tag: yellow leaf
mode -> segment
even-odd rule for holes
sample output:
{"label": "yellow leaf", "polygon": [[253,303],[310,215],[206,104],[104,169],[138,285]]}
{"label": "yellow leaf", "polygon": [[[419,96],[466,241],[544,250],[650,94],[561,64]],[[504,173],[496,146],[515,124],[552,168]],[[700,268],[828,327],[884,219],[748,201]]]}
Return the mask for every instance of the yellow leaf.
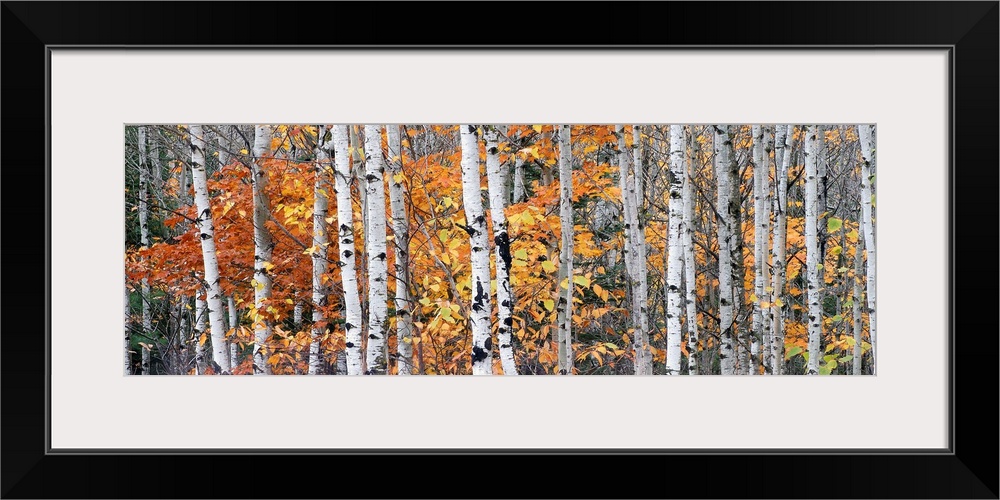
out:
{"label": "yellow leaf", "polygon": [[241,154],[246,155],[249,153],[247,149],[245,148],[244,148],[240,150],[240,152]]}
{"label": "yellow leaf", "polygon": [[631,341],[630,340],[627,334],[624,334],[622,335],[624,343],[627,344]]}
{"label": "yellow leaf", "polygon": [[293,303],[292,299],[285,299],[285,302],[288,304],[293,304],[294,302]]}
{"label": "yellow leaf", "polygon": [[514,257],[522,260],[526,260],[529,258],[525,249],[520,249],[516,251],[515,250]]}
{"label": "yellow leaf", "polygon": [[517,259],[513,259],[515,260],[512,260],[512,266],[515,267],[524,267],[528,265],[525,261]]}
{"label": "yellow leaf", "polygon": [[778,298],[774,301],[774,305],[778,307],[782,307],[784,304],[784,302],[779,298]]}
{"label": "yellow leaf", "polygon": [[[272,263],[267,261],[262,262],[262,264],[263,269],[268,272],[276,266]],[[312,247],[314,252],[315,251],[315,247]]]}
{"label": "yellow leaf", "polygon": [[330,216],[332,217],[328,217],[325,219],[326,223],[331,224],[334,222],[335,218],[336,217]]}
{"label": "yellow leaf", "polygon": [[398,183],[402,183],[405,177],[402,173],[397,173],[392,176],[393,181],[398,184]]}
{"label": "yellow leaf", "polygon": [[204,332],[203,332],[200,337],[199,340],[199,346],[203,346],[206,343],[207,339],[208,338],[206,333]]}
{"label": "yellow leaf", "polygon": [[222,213],[223,216],[227,214],[232,208],[235,204],[235,202],[231,201],[229,201],[224,205]]}
{"label": "yellow leaf", "polygon": [[537,133],[541,133],[542,131],[542,125],[532,125],[532,129]]}
{"label": "yellow leaf", "polygon": [[548,300],[548,299],[542,301],[543,305],[545,309],[551,312],[554,308],[554,301],[552,300]]}
{"label": "yellow leaf", "polygon": [[585,276],[579,275],[575,276],[574,275],[573,281],[577,284],[584,287],[587,287],[591,284],[590,279]]}
{"label": "yellow leaf", "polygon": [[556,270],[556,266],[555,265],[552,261],[547,260],[542,262],[542,266],[543,270],[550,273],[555,271]]}
{"label": "yellow leaf", "polygon": [[245,218],[247,214],[246,214],[245,210],[240,209],[238,212],[241,217]]}

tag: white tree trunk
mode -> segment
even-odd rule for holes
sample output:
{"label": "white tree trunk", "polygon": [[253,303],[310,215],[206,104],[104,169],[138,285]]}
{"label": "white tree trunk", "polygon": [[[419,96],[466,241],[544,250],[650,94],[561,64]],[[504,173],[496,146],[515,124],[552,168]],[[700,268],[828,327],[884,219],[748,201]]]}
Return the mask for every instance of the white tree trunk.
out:
{"label": "white tree trunk", "polygon": [[[768,145],[769,129],[765,126],[753,126],[754,149],[754,234],[755,240],[754,251],[755,293],[757,300],[753,305],[754,309],[753,323],[754,327],[754,336],[752,348],[753,361],[750,365],[750,374],[758,374],[763,355],[763,366],[771,366],[773,352],[771,339],[770,300],[770,264],[768,260],[770,253],[768,247],[770,231],[770,206],[769,202],[770,186],[770,149]],[[768,303],[767,307],[762,307],[764,302]],[[765,348],[760,353],[762,344]]]}
{"label": "white tree trunk", "polygon": [[875,266],[876,258],[873,205],[874,196],[872,188],[872,179],[875,174],[876,163],[875,152],[875,125],[858,125],[863,161],[861,167],[861,205],[862,215],[861,224],[865,242],[866,258],[866,298],[869,317],[869,332],[873,365],[875,368],[876,338],[876,315],[875,302],[876,270]]}
{"label": "white tree trunk", "polygon": [[689,375],[697,375],[699,367],[697,305],[696,260],[694,250],[693,240],[695,209],[695,202],[692,183],[692,157],[696,140],[694,136],[694,127],[690,126],[688,139],[691,143],[691,152],[686,155],[686,165],[683,177],[682,193],[683,199],[683,217],[682,240],[684,259],[686,302],[686,311],[688,339],[687,347],[689,355],[688,359]]}
{"label": "white tree trunk", "polygon": [[521,156],[517,156],[515,160],[514,178],[513,187],[513,203],[519,203],[525,201],[527,198],[525,180],[524,166],[525,160]]}
{"label": "white tree trunk", "polygon": [[409,295],[409,222],[405,202],[405,194],[400,130],[398,125],[386,125],[387,136],[390,209],[392,221],[395,280],[395,305],[397,356],[397,374],[402,375],[410,375],[414,373],[415,366],[413,360],[411,301]]}
{"label": "white tree trunk", "polygon": [[270,152],[271,130],[268,125],[256,125],[253,152],[254,159],[252,177],[254,244],[254,272],[255,308],[258,313],[254,323],[255,337],[253,361],[264,375],[270,374],[268,342],[272,334],[272,321],[270,313],[266,311],[267,303],[270,299],[272,290],[272,280],[266,266],[271,265],[273,243],[270,233],[265,224],[270,214],[270,204],[267,192],[268,174],[262,163],[262,157]]}
{"label": "white tree trunk", "polygon": [[213,348],[213,359],[223,372],[230,372],[229,354],[225,347],[225,333],[222,308],[222,296],[214,233],[214,224],[207,187],[207,178],[205,166],[205,142],[201,125],[189,125],[192,155],[191,165],[197,211],[197,219],[204,264],[204,280],[207,291],[207,302]]}
{"label": "white tree trunk", "polygon": [[312,254],[312,320],[313,324],[310,334],[310,346],[308,368],[308,375],[319,375],[322,366],[321,347],[322,340],[327,329],[324,325],[326,318],[324,309],[327,305],[328,288],[324,282],[324,277],[328,271],[329,263],[329,239],[327,221],[329,205],[330,178],[333,170],[328,152],[332,143],[324,140],[324,127],[319,127],[319,138],[315,153],[316,161],[314,185],[313,229]]}
{"label": "white tree trunk", "polygon": [[736,375],[736,353],[734,347],[735,322],[734,311],[734,286],[739,286],[742,291],[742,283],[733,283],[734,265],[732,252],[735,224],[733,217],[732,205],[738,204],[740,200],[731,200],[732,186],[737,180],[733,174],[732,166],[735,162],[730,155],[731,136],[725,125],[713,125],[714,137],[713,143],[715,158],[715,166],[717,181],[717,209],[722,218],[716,223],[717,232],[719,264],[720,338],[720,346],[719,351],[721,371],[723,375]]}
{"label": "white tree trunk", "polygon": [[560,265],[565,267],[565,274],[567,278],[567,287],[565,291],[559,290],[560,294],[558,306],[563,311],[562,322],[558,325],[559,355],[559,374],[572,375],[574,361],[572,345],[572,302],[574,286],[573,273],[574,231],[572,203],[572,168],[571,125],[561,125],[557,127],[559,160],[560,204],[561,238],[560,255]]}
{"label": "white tree trunk", "polygon": [[206,300],[203,298],[204,290],[199,290],[195,298],[195,310],[194,329],[195,333],[194,337],[196,357],[195,358],[196,374],[200,375],[205,373],[207,365],[207,360],[205,356],[205,344],[202,340],[202,337],[208,328],[208,324],[206,311],[207,307]]}
{"label": "white tree trunk", "polygon": [[791,163],[792,146],[794,139],[794,125],[783,126],[779,125],[777,129],[781,132],[776,135],[776,143],[781,144],[780,153],[780,160],[776,154],[776,180],[774,202],[775,219],[772,252],[772,306],[771,310],[772,331],[772,375],[782,375],[784,368],[784,302],[786,298],[784,292],[786,272],[786,235],[787,223],[786,219],[787,205],[787,176]]}
{"label": "white tree trunk", "polygon": [[818,169],[820,133],[817,125],[809,125],[806,131],[805,166],[805,235],[807,255],[806,263],[807,269],[808,335],[808,350],[809,357],[806,371],[808,375],[819,375],[819,363],[823,355],[821,343],[822,337],[822,309],[820,301],[821,286],[819,270],[820,260],[817,222],[819,213],[818,182]]}
{"label": "white tree trunk", "polygon": [[508,224],[505,215],[506,198],[504,194],[505,179],[501,171],[499,143],[500,135],[495,126],[487,126],[485,131],[486,151],[486,166],[488,181],[488,190],[490,198],[490,217],[493,226],[496,276],[496,290],[498,310],[497,337],[503,375],[517,375],[517,371],[512,346],[512,329],[514,302],[510,278],[511,255],[509,238],[507,230]]}
{"label": "white tree trunk", "polygon": [[[147,161],[146,138],[146,130],[145,126],[139,126],[138,131],[139,167],[139,188],[138,213],[140,229],[140,242],[143,248],[150,248],[150,241],[148,223],[148,203],[150,175]],[[143,335],[148,341],[155,337],[152,324],[151,300],[149,282],[147,277],[142,277],[141,282],[141,310]],[[143,357],[148,359],[149,353],[144,350]]]}
{"label": "white tree trunk", "polygon": [[125,320],[124,324],[125,328],[124,345],[124,375],[132,375],[131,362],[131,333],[130,317],[131,315],[129,299],[128,286],[126,285],[124,289],[124,308]]}
{"label": "white tree trunk", "polygon": [[387,365],[384,349],[386,338],[387,302],[388,298],[387,283],[387,243],[383,155],[381,145],[381,125],[365,125],[364,141],[367,215],[365,240],[368,259],[369,310],[368,321],[368,339],[366,351],[366,374],[375,375],[386,375]]}
{"label": "white tree trunk", "polygon": [[233,336],[229,341],[230,363],[232,369],[238,366],[238,342],[235,337],[239,327],[239,314],[236,307],[234,297],[231,295],[227,297],[230,328],[234,330]]}
{"label": "white tree trunk", "polygon": [[472,273],[471,278],[472,300],[469,320],[471,324],[473,345],[472,350],[472,370],[474,375],[488,375],[492,373],[492,344],[490,326],[492,307],[490,283],[489,248],[487,229],[480,190],[480,174],[478,133],[475,125],[460,125],[462,159],[461,163],[464,207],[466,219],[466,231],[470,234],[471,262]]}
{"label": "white tree trunk", "polygon": [[863,350],[862,346],[863,334],[863,320],[861,307],[861,303],[863,299],[862,294],[863,256],[862,248],[863,240],[859,239],[855,247],[855,256],[854,269],[855,273],[853,287],[852,307],[853,319],[853,337],[855,344],[853,350],[853,356],[852,375],[861,375],[863,366]]}
{"label": "white tree trunk", "polygon": [[683,125],[670,125],[670,152],[668,241],[667,292],[667,309],[666,313],[667,331],[666,374],[679,376],[680,372],[682,338],[681,321],[682,309],[681,304],[682,268],[684,264],[684,243],[682,234],[685,230],[684,223],[684,189],[686,145]]}
{"label": "white tree trunk", "polygon": [[624,125],[615,125],[615,132],[618,142],[618,158],[620,174],[619,182],[622,195],[624,221],[626,237],[624,255],[632,295],[630,303],[630,321],[632,328],[636,375],[652,375],[652,355],[649,344],[645,318],[647,298],[644,293],[643,279],[645,263],[645,253],[641,245],[638,215],[638,204],[641,194],[636,192],[637,183],[630,169],[634,159],[627,146]]}
{"label": "white tree trunk", "polygon": [[[648,271],[644,211],[645,193],[643,185],[645,169],[642,162],[640,125],[633,125],[633,136],[631,160],[633,180],[635,187],[635,196],[633,205],[636,221],[634,229],[637,248],[634,257],[636,261],[636,270],[638,275],[641,312],[640,318],[641,330],[644,334],[645,342],[649,345],[651,329],[649,325],[648,302]],[[651,348],[645,359],[646,365],[645,369],[651,376],[653,373]]]}
{"label": "white tree trunk", "polygon": [[346,371],[348,375],[362,375],[362,358],[361,353],[362,337],[362,314],[356,268],[357,253],[353,223],[353,211],[351,190],[352,176],[351,155],[349,151],[349,133],[346,125],[334,125],[332,131],[333,146],[335,151],[337,212],[339,264],[344,292],[345,316],[345,328]]}

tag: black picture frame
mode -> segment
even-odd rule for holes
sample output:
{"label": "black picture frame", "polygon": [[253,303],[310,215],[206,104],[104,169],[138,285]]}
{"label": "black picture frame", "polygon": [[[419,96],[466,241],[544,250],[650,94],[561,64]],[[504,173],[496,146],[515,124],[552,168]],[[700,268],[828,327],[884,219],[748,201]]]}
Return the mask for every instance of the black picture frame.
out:
{"label": "black picture frame", "polygon": [[[10,269],[46,269],[45,279],[9,277],[0,357],[2,373],[2,497],[7,498],[172,497],[500,497],[927,498],[998,498],[997,390],[998,347],[995,227],[979,225],[998,216],[998,49],[999,2],[679,2],[666,5],[669,19],[641,13],[651,5],[602,2],[569,4],[506,3],[444,4],[438,8],[423,4],[280,2],[2,2],[2,7],[2,163],[7,174],[5,216],[10,231],[2,253]],[[950,54],[952,108],[950,253],[951,381],[951,437],[948,452],[924,453],[692,452],[687,454],[558,452],[528,453],[465,452],[359,453],[345,458],[295,452],[50,454],[47,436],[47,363],[37,347],[47,342],[47,315],[50,202],[39,208],[39,194],[47,191],[48,56],[52,47],[173,46],[240,48],[363,46],[459,46],[507,45],[522,38],[525,42],[548,38],[557,46],[601,48],[630,47],[840,47],[871,48],[946,47]],[[595,22],[588,26],[554,22],[557,9],[571,8]],[[406,478],[436,478],[419,484],[382,477],[398,465]],[[510,30],[483,30],[487,12]],[[37,235],[40,217],[45,219],[45,235]],[[609,15],[634,17],[610,23]],[[767,23],[782,29],[749,29]],[[535,21],[517,25],[526,15]],[[314,477],[330,482],[321,488]]]}

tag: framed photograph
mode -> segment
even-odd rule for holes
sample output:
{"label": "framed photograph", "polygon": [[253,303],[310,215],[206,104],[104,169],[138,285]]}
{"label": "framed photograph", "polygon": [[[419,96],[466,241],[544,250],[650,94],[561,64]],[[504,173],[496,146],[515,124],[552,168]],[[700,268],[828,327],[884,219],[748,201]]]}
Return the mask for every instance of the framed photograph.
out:
{"label": "framed photograph", "polygon": [[[10,275],[12,289],[3,357],[3,497],[298,497],[318,487],[323,496],[882,497],[998,498],[996,427],[996,414],[996,260],[979,224],[997,218],[998,2],[800,3],[667,3],[663,20],[642,4],[580,4],[590,18],[620,17],[582,37],[543,23],[561,44],[519,44],[514,40],[560,10],[519,3],[495,5],[497,21],[458,10],[447,16],[419,4],[3,2],[4,158],[11,193],[31,196],[9,203],[8,269],[34,269],[28,276]],[[775,291],[768,236],[755,240],[756,229],[788,208],[786,296]],[[510,331],[474,326],[491,318],[475,297],[500,304],[509,284],[548,290],[511,307]],[[639,237],[656,275],[641,282],[627,257]],[[668,221],[689,195],[692,204],[691,243]],[[689,246],[696,273],[668,273],[667,255]],[[359,306],[318,297],[349,295],[345,262],[355,260]],[[525,495],[521,480],[507,484],[501,471],[551,478]],[[336,481],[314,471],[347,459],[353,481]],[[742,250],[721,251],[726,226],[743,228]],[[784,165],[790,181],[786,203],[769,198]],[[399,460],[407,479],[386,481],[389,461]],[[43,246],[24,243],[25,228],[44,233]],[[747,285],[726,307],[733,276]],[[502,239],[497,221],[508,219],[512,238]],[[256,213],[261,198],[271,196],[273,210]],[[321,235],[312,220],[324,220],[334,229]],[[634,319],[648,302],[650,325]],[[382,246],[367,231],[384,226]],[[400,334],[401,316],[417,325]],[[383,173],[387,190],[370,188]],[[411,296],[397,295],[404,278]]]}

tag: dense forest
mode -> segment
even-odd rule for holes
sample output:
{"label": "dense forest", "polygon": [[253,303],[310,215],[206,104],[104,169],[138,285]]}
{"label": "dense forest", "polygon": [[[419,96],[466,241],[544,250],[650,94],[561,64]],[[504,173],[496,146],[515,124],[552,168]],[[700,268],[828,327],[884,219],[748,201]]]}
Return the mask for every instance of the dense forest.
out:
{"label": "dense forest", "polygon": [[875,317],[875,125],[129,125],[124,129],[125,211],[124,365],[126,374],[340,375],[383,374],[849,375],[874,373]]}

